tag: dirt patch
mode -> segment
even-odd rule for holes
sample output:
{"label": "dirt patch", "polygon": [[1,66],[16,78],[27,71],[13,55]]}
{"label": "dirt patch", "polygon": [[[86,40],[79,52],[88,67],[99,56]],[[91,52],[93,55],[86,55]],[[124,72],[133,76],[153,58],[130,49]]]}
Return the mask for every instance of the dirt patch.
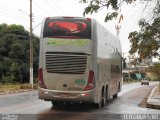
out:
{"label": "dirt patch", "polygon": [[160,87],[159,84],[156,88],[154,94],[153,92],[153,96],[160,95]]}
{"label": "dirt patch", "polygon": [[150,95],[152,91],[152,89],[156,86],[152,86],[154,87],[151,87],[149,91],[145,97],[144,98],[139,105],[140,107],[144,107],[147,108],[147,102],[148,98]]}
{"label": "dirt patch", "polygon": [[152,97],[153,97],[160,94],[159,90],[159,86],[155,87],[157,86],[152,86],[147,94],[144,98],[139,105],[141,107],[155,109],[160,109],[159,106],[154,106],[147,104],[148,98],[151,94],[152,90],[156,87],[155,91],[154,92],[153,94],[152,92]]}

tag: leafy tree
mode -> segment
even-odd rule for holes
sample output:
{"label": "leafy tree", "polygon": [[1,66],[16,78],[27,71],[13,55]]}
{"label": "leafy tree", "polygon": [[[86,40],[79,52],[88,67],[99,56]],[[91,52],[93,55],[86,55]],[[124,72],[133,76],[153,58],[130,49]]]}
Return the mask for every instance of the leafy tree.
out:
{"label": "leafy tree", "polygon": [[[139,56],[135,58],[132,62],[133,65],[137,65],[136,64],[141,62],[143,60],[141,59],[156,57],[160,56],[159,50],[160,44],[160,1],[158,0],[156,0],[156,4],[152,11],[150,12],[149,16],[153,16],[152,17],[153,22],[148,23],[145,19],[143,19],[139,21],[140,31],[134,31],[129,34],[129,37],[128,37],[131,43],[131,48],[129,52],[131,55],[132,56],[136,56],[137,53]],[[101,9],[106,8],[108,9],[110,7],[115,11],[113,12],[108,12],[107,10],[105,21],[111,20],[116,17],[117,17],[118,13],[117,11],[123,3],[124,2],[129,3],[127,4],[132,4],[133,1],[137,1],[135,0],[78,0],[82,3],[88,4],[88,5],[84,10],[84,15],[87,14],[91,14],[94,12],[99,12]],[[141,0],[144,1],[151,1],[149,0]],[[145,6],[147,6],[146,4]]]}
{"label": "leafy tree", "polygon": [[160,77],[160,63],[155,63],[153,66],[149,67],[149,71],[153,73],[158,79],[159,81]]}
{"label": "leafy tree", "polygon": [[159,50],[160,44],[160,17],[156,17],[158,18],[155,18],[152,24],[150,24],[146,22],[145,21],[145,20],[140,21],[139,24],[139,25],[141,29],[139,32],[135,31],[130,33],[128,38],[130,39],[131,44],[131,48],[129,52],[130,54],[134,54],[138,53],[139,57],[139,59],[142,59],[156,57],[160,57],[160,54],[158,50]]}
{"label": "leafy tree", "polygon": [[[23,26],[17,25],[13,25],[1,24],[0,27],[0,82],[3,83],[10,83],[17,82],[24,83],[29,81],[29,32],[25,30]],[[39,44],[39,40],[38,38],[34,36],[33,38],[34,52],[34,60],[35,78],[37,75],[38,63],[38,59]]]}
{"label": "leafy tree", "polygon": [[122,1],[118,0],[79,0],[81,4],[82,3],[88,4],[88,5],[84,10],[83,14],[85,17],[85,15],[90,13],[91,14],[95,12],[95,13],[98,12],[104,8],[108,9],[110,7],[115,11],[111,12],[107,11],[105,19],[105,23],[106,22],[113,19],[114,17],[115,19],[118,15],[118,11],[117,11],[123,3],[124,2],[128,3],[129,4],[133,2],[134,1],[136,0],[120,0]]}
{"label": "leafy tree", "polygon": [[131,48],[129,52],[132,55],[136,56],[137,53],[138,55],[139,56],[135,58],[136,64],[141,62],[142,60],[150,58],[148,59],[151,59],[153,57],[157,58],[158,56],[160,60],[160,50],[159,52],[160,44],[160,1],[157,0],[157,3],[155,7],[151,13],[150,16],[154,16],[152,18],[153,22],[149,21],[147,23],[145,19],[141,19],[139,22],[140,31],[134,31],[129,34],[128,39],[130,40],[131,44]]}

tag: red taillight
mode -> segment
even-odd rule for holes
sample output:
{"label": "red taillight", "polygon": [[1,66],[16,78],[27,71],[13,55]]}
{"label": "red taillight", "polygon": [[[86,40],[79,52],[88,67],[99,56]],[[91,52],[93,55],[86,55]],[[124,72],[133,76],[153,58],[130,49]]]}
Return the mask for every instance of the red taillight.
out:
{"label": "red taillight", "polygon": [[46,87],[43,80],[43,69],[41,68],[39,68],[38,73],[38,82],[40,87],[45,88],[46,88]]}
{"label": "red taillight", "polygon": [[85,88],[84,87],[84,91],[90,90],[94,88],[94,72],[93,71],[89,71],[88,83],[87,84]]}
{"label": "red taillight", "polygon": [[49,20],[50,18],[51,17],[46,17],[46,20]]}
{"label": "red taillight", "polygon": [[87,18],[87,21],[91,21],[91,18]]}

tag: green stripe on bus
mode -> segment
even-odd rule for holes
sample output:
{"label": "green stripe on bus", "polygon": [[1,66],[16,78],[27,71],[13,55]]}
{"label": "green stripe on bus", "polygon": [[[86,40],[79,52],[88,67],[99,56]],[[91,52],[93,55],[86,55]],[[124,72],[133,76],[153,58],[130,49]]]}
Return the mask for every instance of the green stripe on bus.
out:
{"label": "green stripe on bus", "polygon": [[67,45],[79,46],[83,46],[87,44],[88,43],[88,39],[55,39],[51,38],[53,39],[48,39],[47,44],[50,45],[60,46]]}

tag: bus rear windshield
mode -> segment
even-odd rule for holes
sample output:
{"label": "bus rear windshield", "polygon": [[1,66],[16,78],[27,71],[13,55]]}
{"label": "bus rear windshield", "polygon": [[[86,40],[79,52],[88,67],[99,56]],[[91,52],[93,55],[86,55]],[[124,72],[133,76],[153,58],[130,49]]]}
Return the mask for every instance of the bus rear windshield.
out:
{"label": "bus rear windshield", "polygon": [[66,18],[58,19],[53,18],[55,19],[50,18],[52,19],[46,19],[45,22],[44,26],[43,35],[44,39],[46,37],[66,38],[86,38],[91,39],[91,20],[76,18],[78,19],[70,19]]}

